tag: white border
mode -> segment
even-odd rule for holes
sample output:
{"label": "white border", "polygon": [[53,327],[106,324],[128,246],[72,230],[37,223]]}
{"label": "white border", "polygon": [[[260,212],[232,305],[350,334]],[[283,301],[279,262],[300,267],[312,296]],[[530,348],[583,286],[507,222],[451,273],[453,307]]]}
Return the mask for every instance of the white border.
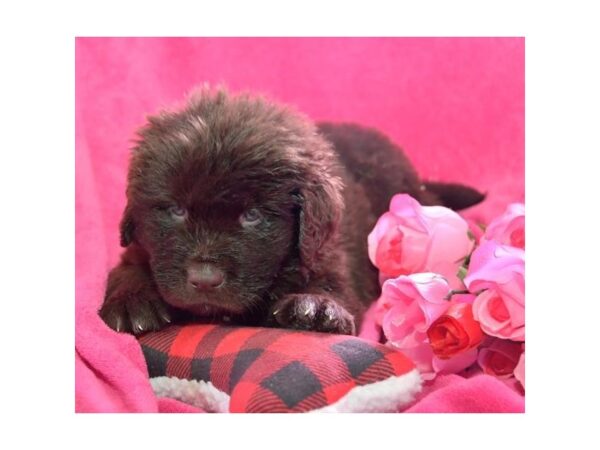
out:
{"label": "white border", "polygon": [[[404,446],[415,448],[534,448],[548,446],[587,448],[594,441],[598,387],[592,375],[598,372],[596,338],[598,303],[594,283],[598,265],[598,163],[592,160],[598,152],[598,79],[597,15],[594,2],[455,1],[367,2],[262,2],[106,1],[98,2],[11,2],[2,7],[0,48],[2,56],[2,156],[0,180],[2,196],[3,352],[7,380],[3,406],[9,413],[4,439],[32,449],[53,443],[67,447],[75,445],[91,448],[184,448],[191,443],[204,447],[211,444],[253,448],[281,447],[304,448],[317,442],[320,448],[384,448]],[[237,35],[526,36],[527,78],[526,82],[528,285],[527,415],[456,416],[426,415],[304,415],[291,418],[225,415],[152,416],[74,415],[73,370],[73,173],[73,105],[74,41],[75,35]]]}

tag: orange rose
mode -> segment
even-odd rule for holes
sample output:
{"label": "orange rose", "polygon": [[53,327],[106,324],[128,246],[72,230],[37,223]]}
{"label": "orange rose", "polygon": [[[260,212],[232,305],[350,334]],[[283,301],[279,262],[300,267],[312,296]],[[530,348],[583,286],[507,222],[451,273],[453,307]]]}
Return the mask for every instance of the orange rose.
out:
{"label": "orange rose", "polygon": [[484,335],[478,322],[473,318],[472,305],[468,303],[453,303],[444,314],[431,324],[427,332],[430,344],[435,355],[441,359],[449,359],[456,355],[476,347],[482,342]]}

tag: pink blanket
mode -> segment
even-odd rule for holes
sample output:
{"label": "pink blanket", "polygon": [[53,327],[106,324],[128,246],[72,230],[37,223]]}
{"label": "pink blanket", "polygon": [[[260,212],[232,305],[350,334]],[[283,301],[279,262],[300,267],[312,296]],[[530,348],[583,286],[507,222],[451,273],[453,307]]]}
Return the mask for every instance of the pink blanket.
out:
{"label": "pink blanket", "polygon": [[[485,222],[501,212],[509,201],[524,201],[524,41],[520,39],[444,39],[357,39],[275,39],[204,38],[188,39],[82,38],[76,43],[76,410],[80,412],[118,411],[143,412],[190,412],[198,410],[173,400],[157,399],[152,392],[140,348],[133,337],[110,331],[95,314],[102,301],[106,273],[119,260],[118,224],[124,204],[126,166],[134,130],[143,124],[145,115],[180,101],[193,87],[204,82],[226,84],[232,91],[247,90],[262,92],[279,101],[292,104],[315,120],[350,121],[379,128],[404,148],[424,178],[463,182],[488,193],[487,201],[467,212],[467,217]],[[408,411],[413,412],[523,412],[525,399],[497,379],[482,375],[467,379],[452,375],[438,378]]]}

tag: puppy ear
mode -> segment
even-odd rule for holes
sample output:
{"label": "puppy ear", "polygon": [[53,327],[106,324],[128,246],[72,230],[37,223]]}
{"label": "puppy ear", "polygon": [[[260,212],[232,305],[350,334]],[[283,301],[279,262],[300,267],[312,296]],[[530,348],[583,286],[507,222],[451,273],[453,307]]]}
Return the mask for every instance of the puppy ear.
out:
{"label": "puppy ear", "polygon": [[481,193],[475,189],[464,185],[452,183],[426,182],[424,184],[427,191],[433,194],[440,201],[436,203],[458,211],[475,205],[485,200],[486,194]]}
{"label": "puppy ear", "polygon": [[133,242],[134,238],[134,233],[135,227],[130,207],[126,205],[120,224],[120,244],[122,247],[126,247]]}
{"label": "puppy ear", "polygon": [[340,220],[343,207],[343,201],[341,191],[342,187],[339,179],[333,177],[329,179],[311,183],[303,187],[299,193],[300,201],[298,245],[302,264],[309,269],[320,259],[320,252],[324,246],[336,233]]}

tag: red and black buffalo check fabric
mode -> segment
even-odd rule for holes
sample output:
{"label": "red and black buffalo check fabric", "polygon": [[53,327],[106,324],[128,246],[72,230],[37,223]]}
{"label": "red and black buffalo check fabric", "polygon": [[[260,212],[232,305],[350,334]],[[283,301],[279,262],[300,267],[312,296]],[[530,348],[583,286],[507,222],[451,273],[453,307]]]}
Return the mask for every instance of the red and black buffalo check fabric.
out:
{"label": "red and black buffalo check fabric", "polygon": [[173,326],[161,331],[146,334],[139,338],[146,360],[150,377],[166,376],[209,381],[217,388],[230,394],[230,412],[303,412],[323,407],[335,402],[355,386],[365,385],[409,372],[414,369],[414,364],[402,354],[387,347],[354,337],[301,331],[266,328],[236,327],[217,325],[187,325],[183,326]]}

